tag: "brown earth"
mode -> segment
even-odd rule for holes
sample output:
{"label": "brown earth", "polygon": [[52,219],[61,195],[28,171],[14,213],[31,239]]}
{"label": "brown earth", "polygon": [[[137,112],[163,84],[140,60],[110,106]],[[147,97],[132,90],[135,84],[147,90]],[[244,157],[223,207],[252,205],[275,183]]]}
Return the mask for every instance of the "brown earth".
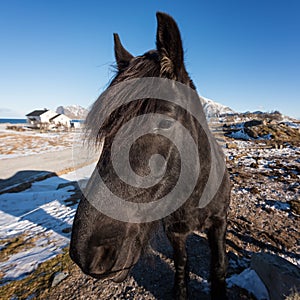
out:
{"label": "brown earth", "polygon": [[[241,143],[232,139],[225,139],[232,146],[226,148],[227,164],[231,176],[232,188],[230,209],[228,215],[227,248],[229,261],[228,276],[239,273],[249,266],[252,253],[264,251],[277,254],[294,263],[300,259],[299,243],[300,239],[299,224],[300,162],[299,158],[300,150],[296,145],[286,145],[284,149],[271,149],[265,148],[265,141],[258,142],[254,141]],[[172,248],[161,230],[151,243],[152,247],[133,269],[129,277],[124,282],[117,284],[110,281],[100,281],[84,275],[67,257],[67,253],[42,271],[16,287],[11,286],[9,296],[18,295],[17,299],[22,299],[22,293],[31,299],[140,299],[172,299],[172,290],[174,274],[174,266],[172,258]],[[209,249],[205,235],[195,232],[188,240],[189,266],[190,273],[189,292],[190,299],[209,299],[208,289]],[[229,299],[255,299],[252,295],[238,287],[227,288]],[[51,287],[54,274],[59,271],[64,271],[69,275],[55,287]],[[28,293],[29,285],[35,281],[34,287]],[[296,296],[290,299],[300,299]]]}
{"label": "brown earth", "polygon": [[[291,208],[289,209],[283,205],[283,211],[275,205],[286,204],[293,202],[299,203],[299,180],[290,175],[296,167],[299,177],[299,162],[295,164],[293,153],[282,160],[275,161],[270,168],[264,168],[259,159],[257,164],[249,165],[244,161],[249,155],[249,149],[238,149],[234,158],[228,161],[228,167],[231,174],[232,188],[232,195],[230,208],[228,216],[229,220],[227,238],[227,248],[229,261],[228,276],[239,273],[249,266],[252,253],[264,251],[274,253],[294,262],[300,258],[299,247],[300,236],[299,231],[299,214]],[[46,291],[41,295],[42,299],[88,299],[172,299],[172,289],[174,273],[174,267],[172,257],[172,250],[166,238],[161,232],[154,243],[154,252],[141,260],[133,270],[131,276],[121,284],[117,284],[107,281],[98,281],[82,274],[76,266],[69,277],[56,287]],[[209,299],[207,292],[207,285],[209,262],[209,249],[205,235],[195,233],[189,238],[188,243],[190,276],[189,291],[190,299]],[[229,299],[256,299],[246,291],[238,287],[228,289]],[[264,159],[273,162],[274,157],[266,153]],[[251,146],[256,147],[255,142]],[[283,171],[279,172],[284,167]]]}

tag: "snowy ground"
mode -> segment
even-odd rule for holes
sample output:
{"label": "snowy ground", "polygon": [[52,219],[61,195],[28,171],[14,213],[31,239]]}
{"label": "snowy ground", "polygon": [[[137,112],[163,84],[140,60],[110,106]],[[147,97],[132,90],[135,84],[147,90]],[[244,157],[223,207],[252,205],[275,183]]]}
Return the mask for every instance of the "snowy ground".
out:
{"label": "snowy ground", "polygon": [[[0,236],[2,241],[8,241],[13,237],[21,235],[25,236],[25,244],[30,242],[29,248],[10,256],[7,260],[0,262],[0,266],[2,274],[2,283],[11,280],[19,279],[34,270],[40,263],[57,255],[62,249],[68,245],[70,236],[70,230],[73,220],[76,208],[76,204],[70,206],[67,201],[74,192],[75,186],[69,183],[75,180],[86,181],[95,165],[90,165],[79,170],[57,177],[57,176],[33,183],[30,189],[17,193],[8,193],[0,195]],[[5,248],[6,244],[5,242],[1,244],[1,248]],[[77,178],[79,173],[82,178]]]}
{"label": "snowy ground", "polygon": [[[30,188],[20,192],[12,193],[1,193],[0,198],[0,252],[4,249],[16,238],[20,238],[22,242],[21,252],[14,250],[12,254],[0,259],[0,279],[2,284],[11,280],[20,279],[35,269],[42,262],[54,257],[69,243],[70,231],[76,208],[75,201],[71,203],[67,201],[75,193],[75,186],[70,182],[80,180],[86,180],[93,165],[91,165],[60,176],[56,176],[40,181],[35,181]],[[22,173],[19,169],[23,171],[25,178],[19,175],[10,187],[11,181],[1,179],[1,188],[7,182],[9,188],[16,186],[22,181],[31,180],[37,178],[45,173],[33,170],[59,171],[73,167],[72,154],[72,146],[79,134],[74,132],[56,132],[42,133],[30,130],[22,131],[7,130],[6,125],[0,124],[0,178],[8,178],[17,172]],[[51,155],[52,159],[46,160],[43,155]],[[33,178],[28,178],[28,172],[34,173]],[[21,167],[24,160],[24,171]],[[69,159],[64,158],[67,154]]]}

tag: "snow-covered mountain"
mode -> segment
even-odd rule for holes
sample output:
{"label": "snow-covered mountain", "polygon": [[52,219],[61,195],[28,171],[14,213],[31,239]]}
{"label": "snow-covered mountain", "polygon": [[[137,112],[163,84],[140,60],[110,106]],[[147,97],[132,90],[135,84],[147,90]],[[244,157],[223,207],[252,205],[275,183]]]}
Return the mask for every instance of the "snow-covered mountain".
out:
{"label": "snow-covered mountain", "polygon": [[207,118],[209,118],[222,115],[225,114],[232,114],[236,113],[230,108],[229,107],[216,102],[210,99],[200,96],[200,98],[202,102],[203,108]]}
{"label": "snow-covered mountain", "polygon": [[[235,112],[230,108],[226,106],[216,102],[210,99],[200,96],[200,100],[201,100],[206,117],[209,118],[219,116],[225,114],[234,114]],[[79,105],[70,105],[68,106],[61,106],[57,107],[56,112],[60,114],[64,114],[70,118],[73,119],[85,119],[87,115],[88,111],[87,109]]]}
{"label": "snow-covered mountain", "polygon": [[71,105],[67,106],[61,106],[57,107],[56,112],[59,114],[64,114],[70,118],[73,119],[85,119],[88,112],[88,110],[79,105]]}

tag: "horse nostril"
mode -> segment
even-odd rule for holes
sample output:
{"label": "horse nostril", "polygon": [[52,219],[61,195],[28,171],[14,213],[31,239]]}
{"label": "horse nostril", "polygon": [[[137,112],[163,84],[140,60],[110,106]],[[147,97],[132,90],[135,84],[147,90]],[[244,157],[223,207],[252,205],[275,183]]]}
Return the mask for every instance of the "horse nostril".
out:
{"label": "horse nostril", "polygon": [[106,246],[99,246],[97,247],[93,247],[93,252],[91,258],[92,259],[89,268],[89,273],[94,274],[103,274],[111,269],[114,263],[115,259],[115,251],[113,248]]}

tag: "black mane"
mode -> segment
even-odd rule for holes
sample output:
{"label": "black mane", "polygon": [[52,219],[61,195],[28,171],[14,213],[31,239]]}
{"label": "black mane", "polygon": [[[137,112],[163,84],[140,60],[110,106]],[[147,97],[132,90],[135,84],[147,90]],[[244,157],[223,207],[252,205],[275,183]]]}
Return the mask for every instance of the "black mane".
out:
{"label": "black mane", "polygon": [[[90,110],[85,122],[87,133],[87,139],[90,141],[96,141],[96,143],[115,134],[124,123],[133,118],[139,115],[156,112],[162,105],[162,101],[158,101],[154,99],[140,99],[129,103],[125,105],[120,105],[116,102],[114,94],[111,94],[107,97],[100,96],[95,102]],[[162,58],[157,50],[151,50],[140,56],[134,57],[127,63],[126,67],[117,70],[116,74],[109,86],[108,89],[119,83],[136,78],[154,77],[169,78],[174,76],[172,75],[165,74],[161,77],[161,64]],[[178,81],[186,84],[196,91],[196,87],[186,72],[182,72],[184,76],[179,76]],[[99,123],[99,115],[107,115],[107,111],[111,109],[112,105],[117,108],[101,125],[97,126]],[[176,109],[172,103],[168,103],[169,109],[175,111]]]}

